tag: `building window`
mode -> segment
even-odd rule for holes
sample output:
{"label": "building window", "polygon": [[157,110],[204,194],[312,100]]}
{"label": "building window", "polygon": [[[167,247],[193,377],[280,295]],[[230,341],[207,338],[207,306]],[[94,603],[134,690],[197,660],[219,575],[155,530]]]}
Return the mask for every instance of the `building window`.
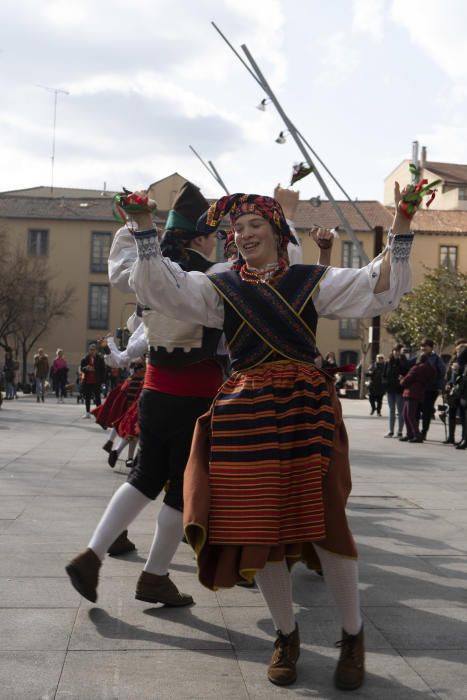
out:
{"label": "building window", "polygon": [[361,258],[357,246],[351,241],[344,241],[342,247],[342,267],[347,268],[361,268]]}
{"label": "building window", "polygon": [[339,356],[339,364],[342,366],[349,364],[353,364],[357,365],[359,362],[359,356],[357,351],[351,350],[343,350],[345,351],[340,351]]}
{"label": "building window", "polygon": [[107,232],[92,232],[91,245],[91,273],[107,273],[108,267],[108,260],[111,244],[112,233]]}
{"label": "building window", "polygon": [[467,189],[465,188],[459,188],[458,197],[459,200],[467,200]]}
{"label": "building window", "polygon": [[89,316],[88,327],[94,329],[107,329],[109,322],[109,284],[91,284],[89,287]]}
{"label": "building window", "polygon": [[48,256],[48,230],[44,230],[28,229],[28,254],[31,256]]}
{"label": "building window", "polygon": [[447,268],[450,271],[457,271],[457,255],[458,251],[457,246],[445,246],[440,246],[439,265],[441,267]]}
{"label": "building window", "polygon": [[359,319],[352,318],[350,319],[341,319],[339,322],[339,337],[343,339],[358,339],[360,334],[360,330]]}

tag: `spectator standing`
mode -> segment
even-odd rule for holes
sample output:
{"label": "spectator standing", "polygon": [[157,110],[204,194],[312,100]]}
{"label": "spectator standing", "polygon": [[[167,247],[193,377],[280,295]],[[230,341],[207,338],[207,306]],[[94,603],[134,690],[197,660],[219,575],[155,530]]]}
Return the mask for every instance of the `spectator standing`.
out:
{"label": "spectator standing", "polygon": [[57,349],[55,358],[51,368],[50,374],[56,394],[57,403],[64,403],[64,399],[66,395],[66,387],[68,379],[68,365],[62,349]]}
{"label": "spectator standing", "polygon": [[394,436],[396,416],[397,412],[398,429],[397,432],[397,437],[402,437],[404,423],[403,410],[404,400],[402,395],[403,389],[400,382],[400,377],[405,375],[409,369],[409,362],[405,356],[401,353],[402,346],[398,345],[394,347],[388,360],[384,365],[383,376],[383,383],[386,389],[389,412],[389,430],[384,437],[389,438]]}
{"label": "spectator standing", "polygon": [[84,398],[86,410],[83,418],[91,418],[90,407],[93,398],[96,406],[100,406],[101,402],[101,384],[105,381],[106,373],[106,367],[103,358],[97,352],[97,348],[95,344],[89,344],[88,353],[82,359],[80,363],[81,375],[81,392]]}
{"label": "spectator standing", "polygon": [[337,366],[337,361],[335,355],[335,353],[331,351],[327,353],[322,364],[322,368],[325,370],[327,369],[329,370],[336,369],[338,365]]}
{"label": "spectator standing", "polygon": [[460,406],[462,410],[463,414],[462,433],[462,438],[460,442],[456,445],[456,449],[463,450],[467,449],[467,366],[466,366],[461,377],[459,388],[459,396]]}
{"label": "spectator standing", "polygon": [[423,435],[419,428],[418,414],[419,406],[423,401],[426,387],[431,385],[436,376],[436,371],[429,361],[428,356],[422,352],[415,365],[412,366],[406,375],[402,377],[400,381],[403,388],[404,407],[403,412],[407,433],[405,437],[398,438],[401,441],[407,441],[413,443],[422,443],[424,439]]}
{"label": "spectator standing", "polygon": [[5,353],[4,367],[3,368],[5,387],[5,400],[11,400],[15,398],[16,394],[15,380],[16,364],[15,360],[13,358],[12,352],[7,350]]}
{"label": "spectator standing", "polygon": [[422,422],[422,426],[421,433],[424,440],[428,432],[431,420],[433,416],[435,403],[438,396],[444,389],[445,381],[446,368],[441,358],[433,351],[434,343],[430,338],[423,338],[420,344],[420,350],[427,358],[430,364],[435,369],[435,374],[427,387],[426,385],[423,401],[421,404]]}
{"label": "spectator standing", "polygon": [[368,396],[371,408],[370,416],[376,412],[378,416],[381,416],[381,412],[383,397],[385,393],[385,389],[383,377],[384,373],[385,363],[384,355],[378,354],[375,362],[370,365],[365,375],[370,378],[368,388]]}
{"label": "spectator standing", "polygon": [[34,357],[34,374],[36,390],[36,399],[39,404],[40,401],[44,402],[45,389],[45,385],[49,372],[49,362],[48,357],[45,353],[43,348],[39,348],[37,353]]}
{"label": "spectator standing", "polygon": [[445,399],[448,406],[448,434],[444,444],[455,444],[455,433],[457,418],[459,416],[462,428],[462,436],[457,448],[461,449],[465,449],[467,430],[467,378],[465,373],[467,364],[467,343],[464,339],[456,342],[454,353],[450,360],[446,374]]}

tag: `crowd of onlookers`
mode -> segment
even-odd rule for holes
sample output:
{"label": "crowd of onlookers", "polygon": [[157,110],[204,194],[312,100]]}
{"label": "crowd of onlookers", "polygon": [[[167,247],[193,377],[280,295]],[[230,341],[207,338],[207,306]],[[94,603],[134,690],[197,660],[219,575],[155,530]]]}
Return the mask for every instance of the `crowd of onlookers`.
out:
{"label": "crowd of onlookers", "polygon": [[2,386],[4,391],[4,400],[12,400],[18,398],[18,388],[27,393],[35,395],[37,403],[44,403],[50,391],[55,395],[57,403],[63,403],[67,396],[76,395],[78,403],[84,403],[86,408],[85,417],[90,417],[90,408],[92,400],[97,407],[101,402],[101,397],[126,378],[126,370],[111,369],[105,365],[100,346],[94,343],[89,345],[87,352],[81,360],[74,381],[69,377],[70,369],[62,349],[57,349],[53,360],[49,359],[43,348],[39,348],[33,357],[32,370],[28,375],[28,381],[24,386],[19,380],[19,363],[14,359],[13,354],[10,350],[5,351],[5,355],[3,367],[0,373],[0,406],[2,401]]}
{"label": "crowd of onlookers", "polygon": [[[415,357],[411,357],[408,349],[400,345],[394,347],[387,361],[383,355],[378,354],[375,362],[370,365],[366,373],[368,380],[368,397],[371,409],[371,415],[381,415],[383,398],[386,394],[389,412],[389,429],[385,436],[386,438],[398,437],[402,441],[421,443],[426,439],[431,423],[438,409],[439,417],[445,425],[445,444],[455,444],[458,449],[467,449],[467,340],[463,339],[456,341],[453,355],[446,366],[442,359],[434,350],[434,344],[431,339],[425,338],[421,341],[419,352]],[[461,430],[461,439],[456,444],[456,428],[459,423]],[[442,398],[442,403],[436,407],[437,398]]]}
{"label": "crowd of onlookers", "polygon": [[[454,352],[447,365],[434,350],[434,342],[426,337],[421,341],[418,355],[411,356],[410,349],[395,345],[387,361],[381,353],[366,371],[368,397],[372,415],[381,416],[384,395],[390,412],[387,438],[395,437],[411,443],[421,443],[426,439],[431,423],[437,412],[445,427],[445,444],[453,444],[458,449],[467,449],[467,340],[459,339],[455,344]],[[35,394],[37,403],[45,402],[47,389],[51,388],[56,397],[57,403],[63,403],[67,394],[76,393],[77,401],[85,404],[85,417],[90,418],[91,401],[98,407],[101,403],[101,397],[126,378],[125,370],[107,368],[99,345],[92,343],[81,360],[74,384],[69,383],[69,366],[62,349],[57,349],[52,362],[43,348],[39,348],[33,359],[33,370],[29,376],[29,385],[31,393]],[[6,350],[2,374],[5,401],[17,398],[17,379],[19,366],[11,351]],[[337,365],[335,354],[331,352],[322,360],[322,369],[335,372]],[[456,429],[460,425],[461,439],[456,441]],[[438,397],[443,400],[436,406]]]}

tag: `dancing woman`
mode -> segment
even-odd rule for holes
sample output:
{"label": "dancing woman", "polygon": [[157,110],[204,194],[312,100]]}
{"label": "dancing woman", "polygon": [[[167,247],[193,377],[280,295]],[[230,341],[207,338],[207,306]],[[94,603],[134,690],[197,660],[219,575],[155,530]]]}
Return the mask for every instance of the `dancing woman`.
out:
{"label": "dancing woman", "polygon": [[330,268],[318,265],[289,265],[286,252],[291,233],[278,202],[268,197],[243,194],[227,196],[212,205],[198,223],[199,232],[212,231],[228,213],[240,256],[234,270],[215,274],[188,273],[162,256],[150,218],[143,214],[137,220],[138,257],[129,279],[140,301],[175,318],[189,320],[225,331],[234,372],[216,394],[209,417],[199,418],[185,477],[185,534],[197,553],[200,582],[212,589],[233,586],[238,580],[256,578],[278,632],[268,673],[269,681],[283,686],[295,681],[300,639],[293,612],[289,564],[299,559],[322,569],[333,594],[342,619],[341,654],[334,677],[337,688],[357,689],[364,681],[364,645],[358,593],[357,552],[344,510],[351,486],[347,437],[333,381],[312,363],[317,354],[315,336],[318,316],[337,318],[367,318],[392,310],[411,287],[411,274],[408,262],[413,238],[409,221],[400,211],[401,193],[396,185],[396,213],[385,250],[363,269]]}

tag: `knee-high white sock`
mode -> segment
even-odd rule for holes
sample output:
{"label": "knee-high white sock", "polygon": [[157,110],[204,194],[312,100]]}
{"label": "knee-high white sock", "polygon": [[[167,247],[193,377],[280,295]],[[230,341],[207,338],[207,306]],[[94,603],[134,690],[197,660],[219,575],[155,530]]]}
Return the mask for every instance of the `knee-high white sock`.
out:
{"label": "knee-high white sock", "polygon": [[292,602],[292,590],[291,577],[286,564],[285,560],[278,562],[268,562],[262,570],[258,570],[255,575],[256,582],[269,610],[276,630],[280,630],[285,635],[290,634],[295,628],[295,620]]}
{"label": "knee-high white sock", "polygon": [[343,629],[350,635],[356,635],[360,631],[362,624],[358,586],[358,565],[357,560],[347,558],[330,552],[314,544],[316,550],[320,560],[325,580],[331,591],[340,614]]}
{"label": "knee-high white sock", "polygon": [[152,500],[145,496],[137,489],[128,483],[123,483],[114,494],[95,530],[88,545],[102,561],[109,547],[137,516]]}
{"label": "knee-high white sock", "polygon": [[115,439],[117,435],[117,431],[116,428],[112,428],[112,429],[109,436],[109,441],[113,442]]}
{"label": "knee-high white sock", "polygon": [[128,450],[128,459],[133,459],[137,444],[137,440],[134,439],[129,441]]}
{"label": "knee-high white sock", "polygon": [[163,503],[157,521],[156,530],[149,554],[144,569],[145,572],[162,576],[167,574],[169,566],[182,539],[183,535],[183,513]]}
{"label": "knee-high white sock", "polygon": [[117,452],[119,456],[121,453],[128,443],[128,440],[123,438],[120,438],[118,445],[114,448]]}

